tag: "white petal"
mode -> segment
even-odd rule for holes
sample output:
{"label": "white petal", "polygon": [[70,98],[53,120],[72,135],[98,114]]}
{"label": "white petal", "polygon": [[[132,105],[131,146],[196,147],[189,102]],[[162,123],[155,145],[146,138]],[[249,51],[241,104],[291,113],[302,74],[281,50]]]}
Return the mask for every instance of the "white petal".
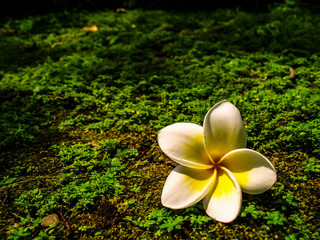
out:
{"label": "white petal", "polygon": [[162,194],[161,199],[162,204],[168,208],[177,209],[185,208],[194,204],[201,200],[209,191],[212,187],[214,183],[216,176],[216,171],[214,168],[210,169],[194,169],[186,167],[179,165],[170,173],[165,183]]}
{"label": "white petal", "polygon": [[230,170],[234,174],[238,181],[242,189],[242,191],[251,194],[258,194],[262,193],[272,187],[275,182],[277,177],[275,169],[270,161],[265,157],[261,154],[253,150],[244,148],[246,149],[238,149],[230,152],[224,156],[221,160],[221,164]]}
{"label": "white petal", "polygon": [[204,147],[203,136],[203,127],[196,124],[190,123],[177,123],[168,126],[159,131],[158,136],[158,142],[161,149],[167,156],[176,162],[182,165],[193,168],[204,169],[208,169],[213,167],[211,162],[206,152]]}
{"label": "white petal", "polygon": [[214,105],[208,112],[205,117],[204,122],[204,140],[206,149],[208,153],[214,161],[217,161],[227,153],[232,150],[246,147],[246,136],[244,127],[242,121],[241,115],[238,109],[231,103],[225,100]]}
{"label": "white petal", "polygon": [[206,211],[208,215],[218,221],[227,223],[233,221],[238,215],[240,211],[242,200],[242,194],[241,189],[236,179],[231,172],[226,169],[220,166],[218,169],[216,184],[208,194],[203,200],[203,204]]}

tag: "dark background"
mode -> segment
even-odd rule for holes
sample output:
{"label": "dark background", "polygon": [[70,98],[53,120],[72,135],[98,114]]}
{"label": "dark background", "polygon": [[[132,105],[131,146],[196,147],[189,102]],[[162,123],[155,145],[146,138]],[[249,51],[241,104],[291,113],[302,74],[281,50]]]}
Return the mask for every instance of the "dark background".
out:
{"label": "dark background", "polygon": [[210,0],[212,1],[204,0],[167,0],[30,0],[28,1],[6,0],[0,4],[0,11],[1,17],[8,16],[13,16],[35,14],[42,14],[51,12],[75,9],[97,10],[105,8],[114,9],[120,8],[131,9],[137,8],[150,9],[158,9],[173,10],[186,11],[209,10],[220,8],[239,8],[243,10],[254,11],[266,11],[269,4],[281,3],[296,4],[294,3],[303,4],[316,5],[320,3],[320,0],[241,0],[222,0],[218,1]]}

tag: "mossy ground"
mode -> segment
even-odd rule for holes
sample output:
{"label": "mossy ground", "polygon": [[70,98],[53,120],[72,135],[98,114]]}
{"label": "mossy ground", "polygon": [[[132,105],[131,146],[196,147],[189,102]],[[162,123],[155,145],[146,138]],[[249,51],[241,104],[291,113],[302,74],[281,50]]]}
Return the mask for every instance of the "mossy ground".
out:
{"label": "mossy ground", "polygon": [[[1,238],[22,239],[218,239],[319,239],[319,219],[320,95],[320,17],[311,8],[292,5],[271,6],[269,12],[258,13],[227,9],[208,12],[174,12],[155,10],[132,10],[120,13],[112,10],[102,10],[98,12],[73,11],[17,18],[1,19],[0,40],[0,101],[1,105],[0,129],[0,160]],[[273,188],[261,195],[243,195],[243,204],[240,215],[233,223],[225,224],[208,219],[200,204],[181,210],[170,210],[161,206],[160,199],[163,183],[175,164],[163,155],[157,144],[157,131],[170,124],[183,121],[201,124],[209,107],[224,99],[230,100],[241,111],[248,137],[248,147],[260,152],[269,158],[277,170],[278,178]],[[41,218],[56,213],[61,221],[57,226],[41,227]]]}

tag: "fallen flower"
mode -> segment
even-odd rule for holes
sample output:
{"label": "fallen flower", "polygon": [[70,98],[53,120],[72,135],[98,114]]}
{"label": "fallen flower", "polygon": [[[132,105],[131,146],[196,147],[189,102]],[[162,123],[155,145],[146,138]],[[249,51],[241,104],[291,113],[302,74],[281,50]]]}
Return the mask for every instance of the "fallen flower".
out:
{"label": "fallen flower", "polygon": [[242,200],[242,191],[251,194],[260,194],[272,187],[276,180],[276,172],[271,162],[261,154],[253,150],[245,148],[247,140],[241,116],[239,110],[231,103],[225,100],[214,105],[208,112],[205,117],[203,127],[199,125],[191,123],[176,123],[168,126],[159,131],[158,136],[158,143],[163,152],[171,159],[179,164],[169,175],[164,185],[161,200],[162,204],[169,208],[176,209],[180,209],[188,207],[202,200],[204,208],[209,216],[220,222],[231,222],[237,217],[240,211]]}

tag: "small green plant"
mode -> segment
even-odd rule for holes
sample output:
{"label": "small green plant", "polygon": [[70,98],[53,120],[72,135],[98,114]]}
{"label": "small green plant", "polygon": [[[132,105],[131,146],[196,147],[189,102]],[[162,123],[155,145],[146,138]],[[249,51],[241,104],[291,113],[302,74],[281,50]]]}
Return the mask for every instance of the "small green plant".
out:
{"label": "small green plant", "polygon": [[178,216],[175,218],[168,218],[163,221],[165,223],[163,223],[158,227],[160,228],[156,233],[156,235],[161,235],[161,229],[166,229],[166,231],[170,232],[175,229],[177,229],[175,230],[181,229],[181,225],[186,218],[187,220],[187,217]]}
{"label": "small green plant", "polygon": [[212,218],[206,215],[200,215],[190,214],[190,221],[191,225],[196,226],[200,226],[207,222],[212,221]]}
{"label": "small green plant", "polygon": [[307,176],[303,175],[305,176],[296,176],[298,177],[290,175],[290,178],[294,180],[301,181],[307,181]]}
{"label": "small green plant", "polygon": [[22,220],[21,218],[20,224],[21,226],[17,228],[11,228],[10,230],[10,234],[8,237],[8,239],[15,239],[13,240],[22,239],[26,239],[30,238],[27,236],[31,236],[33,231],[39,227],[41,223],[41,219],[39,218],[34,219],[30,218],[23,218]]}
{"label": "small green plant", "polygon": [[165,208],[161,208],[160,210],[155,210],[148,214],[145,219],[140,217],[136,220],[129,216],[128,216],[123,219],[130,221],[134,224],[142,228],[155,231],[155,236],[160,236],[166,232],[170,233],[175,230],[180,230],[186,220],[190,223],[193,227],[200,226],[212,220],[212,218],[205,215],[198,215],[199,209],[195,206],[188,209],[177,212],[171,211]]}
{"label": "small green plant", "polygon": [[264,216],[266,214],[265,212],[261,210],[257,210],[255,206],[256,205],[248,205],[250,206],[246,206],[243,211],[242,211],[240,215],[241,217],[245,217],[250,214],[254,219],[258,219],[260,216]]}
{"label": "small green plant", "polygon": [[[285,193],[287,194],[282,196],[282,197],[286,202],[289,206],[297,207],[299,205],[295,202],[295,198],[294,195],[293,195],[290,193]],[[284,210],[286,209],[281,209]]]}
{"label": "small green plant", "polygon": [[135,183],[134,187],[133,187],[129,190],[136,193],[140,192],[140,186],[137,186]]}
{"label": "small green plant", "polygon": [[12,239],[14,240],[26,238],[26,237],[31,235],[32,233],[32,232],[28,230],[29,229],[22,227],[17,228],[19,229],[14,229],[10,231],[10,235],[11,234],[8,238],[8,239]]}
{"label": "small green plant", "polygon": [[163,208],[159,210],[155,210],[150,213],[144,221],[140,216],[137,220],[133,220],[132,217],[128,216],[123,219],[130,221],[136,225],[140,227],[145,228],[148,230],[150,229],[154,229],[155,231],[155,235],[158,236],[162,235],[164,231],[170,232],[176,229],[176,230],[181,229],[181,223],[189,217],[185,216],[171,216],[169,212],[164,208]]}
{"label": "small green plant", "polygon": [[16,181],[16,179],[18,178],[14,177],[5,176],[4,179],[3,178],[0,182],[0,186],[8,185],[11,184]]}
{"label": "small green plant", "polygon": [[17,177],[22,173],[25,168],[26,167],[20,166],[14,166],[16,167],[12,167],[10,170],[10,173]]}
{"label": "small green plant", "polygon": [[285,222],[287,222],[287,218],[279,211],[274,211],[270,212],[265,212],[266,214],[263,218],[267,220],[267,224],[270,225],[284,225]]}
{"label": "small green plant", "polygon": [[291,227],[297,231],[298,232],[289,235],[285,237],[286,240],[311,239],[315,239],[319,238],[320,235],[318,231],[317,230],[313,232],[309,229],[309,228],[311,224],[309,222],[307,225],[306,220],[306,219],[300,215],[296,214],[292,214],[291,216],[290,214],[289,220],[292,220],[294,223]]}
{"label": "small green plant", "polygon": [[320,163],[318,159],[314,158],[309,158],[303,162],[303,165],[304,171],[309,172],[314,172],[319,173],[320,171]]}
{"label": "small green plant", "polygon": [[36,188],[20,195],[15,201],[15,203],[21,210],[22,211],[30,217],[32,215],[33,218],[35,215],[35,213],[39,213],[41,209],[41,207],[45,205],[45,198],[42,191],[38,188]]}

